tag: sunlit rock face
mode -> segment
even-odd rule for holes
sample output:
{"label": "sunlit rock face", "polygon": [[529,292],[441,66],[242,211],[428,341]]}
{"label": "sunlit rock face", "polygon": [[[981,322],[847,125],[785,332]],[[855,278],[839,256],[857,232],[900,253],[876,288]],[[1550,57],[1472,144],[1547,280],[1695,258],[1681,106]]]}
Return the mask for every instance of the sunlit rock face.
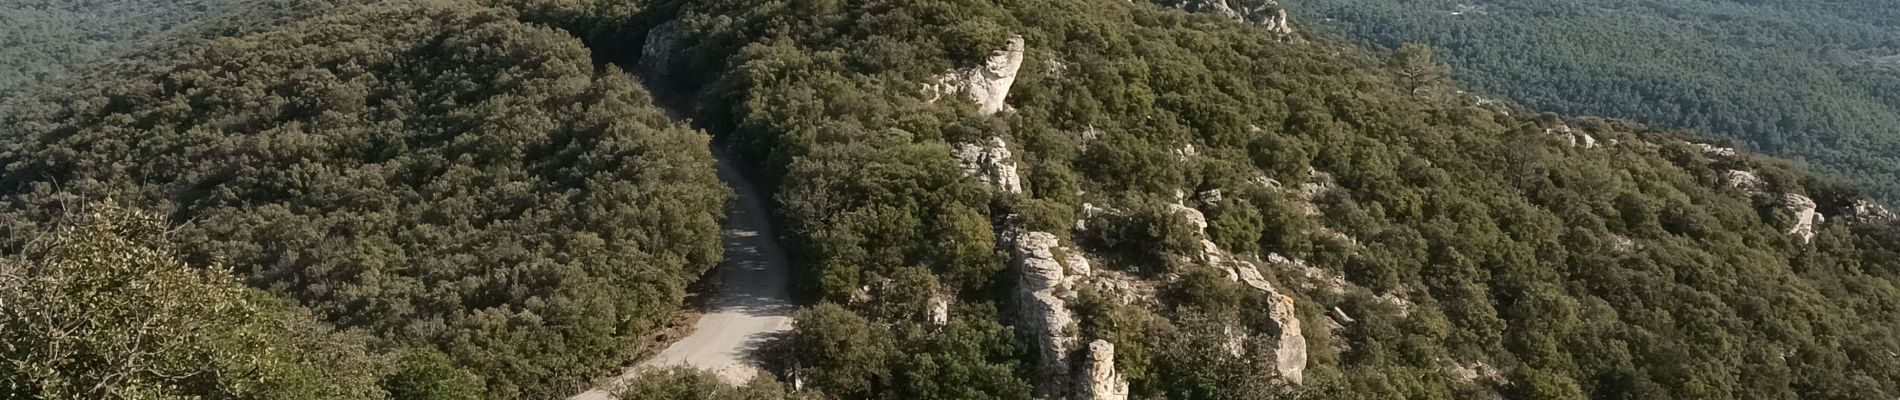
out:
{"label": "sunlit rock face", "polygon": [[933,83],[925,86],[925,91],[933,102],[948,94],[962,93],[968,96],[977,104],[979,113],[983,115],[992,115],[1007,109],[1006,98],[1024,60],[1024,42],[1022,36],[1015,36],[1006,41],[1004,49],[993,53],[984,66],[946,71]]}

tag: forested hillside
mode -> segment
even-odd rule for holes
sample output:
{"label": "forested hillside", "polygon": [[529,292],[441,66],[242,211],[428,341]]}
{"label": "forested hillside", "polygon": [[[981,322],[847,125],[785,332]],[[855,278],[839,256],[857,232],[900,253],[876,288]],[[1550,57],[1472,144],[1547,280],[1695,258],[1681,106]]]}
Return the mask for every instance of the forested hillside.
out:
{"label": "forested hillside", "polygon": [[237,0],[12,0],[0,5],[0,98],[20,88],[61,76],[71,68],[127,54],[200,21],[213,20],[233,8]]}
{"label": "forested hillside", "polygon": [[1224,13],[1191,14],[1152,4],[1063,0],[1015,1],[687,1],[656,6],[634,23],[651,27],[640,62],[653,80],[688,96],[698,117],[775,180],[781,217],[814,307],[802,316],[790,349],[798,379],[830,398],[1114,398],[1118,374],[1134,398],[1209,399],[1286,398],[1883,398],[1895,395],[1900,295],[1893,223],[1852,188],[1689,136],[1617,121],[1560,118],[1465,97],[1429,71],[1442,69],[1422,47],[1379,60],[1320,38],[1289,33],[1258,3]]}
{"label": "forested hillside", "polygon": [[1893,88],[1900,88],[1900,47],[1900,10],[1887,1],[1857,0],[1819,2],[1780,0],[1754,1],[1671,0],[1663,1],[1475,1],[1287,0],[1306,24],[1391,49],[1405,42],[1426,42],[1437,48],[1458,71],[1457,78],[1477,91],[1501,96],[1547,111],[1629,118],[1661,126],[1691,129],[1738,140],[1750,148],[1805,161],[1818,171],[1846,178],[1888,201],[1900,201],[1900,99]]}
{"label": "forested hillside", "polygon": [[[237,311],[173,329],[177,343],[282,347],[280,371],[192,385],[165,385],[179,370],[159,370],[140,391],[220,398],[561,398],[625,360],[679,304],[687,284],[717,260],[721,201],[705,134],[672,125],[654,103],[673,104],[768,185],[780,239],[791,252],[804,307],[789,338],[758,345],[775,377],[732,388],[703,373],[657,370],[622,387],[626,399],[1890,399],[1900,387],[1900,224],[1859,188],[1697,134],[1596,117],[1566,117],[1462,93],[1430,46],[1370,51],[1347,45],[1267,0],[1129,2],[1090,0],[736,0],[586,1],[439,0],[327,5],[264,17],[272,24],[213,32],[22,93],[0,109],[0,288],[45,287],[0,299],[0,343],[64,343],[31,334],[51,324],[12,316],[88,313],[121,318],[137,305],[161,304],[158,322],[195,310],[173,297],[87,282],[95,276],[217,291],[201,298]],[[100,378],[86,358],[0,350],[26,372],[0,378],[1,398],[57,398]],[[103,306],[50,302],[65,293],[132,299]],[[278,381],[310,385],[296,394],[266,393]],[[120,330],[97,329],[98,343],[124,343]],[[258,334],[227,341],[216,329],[227,326]],[[208,369],[259,372],[238,360]],[[1838,18],[1877,18],[1882,9]]]}
{"label": "forested hillside", "polygon": [[[578,39],[554,29],[522,23],[515,11],[455,0],[326,7],[285,25],[252,25],[246,33],[186,43],[111,64],[8,102],[0,111],[0,249],[9,255],[31,248],[43,226],[87,203],[117,204],[155,214],[175,249],[164,253],[187,265],[226,267],[244,282],[299,304],[326,324],[372,334],[377,367],[366,369],[393,398],[545,398],[562,396],[616,365],[676,309],[687,285],[719,259],[718,223],[726,193],[714,176],[704,135],[672,125],[628,74],[597,67]],[[11,381],[6,398],[66,398],[70,393]],[[216,396],[206,386],[155,386],[151,394]],[[121,392],[120,397],[148,398],[146,392]]]}

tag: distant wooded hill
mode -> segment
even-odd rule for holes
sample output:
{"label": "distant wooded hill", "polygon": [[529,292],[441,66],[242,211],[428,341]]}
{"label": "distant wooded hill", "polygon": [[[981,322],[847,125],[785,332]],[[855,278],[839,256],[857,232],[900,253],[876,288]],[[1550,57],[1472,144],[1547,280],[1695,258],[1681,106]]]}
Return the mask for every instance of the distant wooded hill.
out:
{"label": "distant wooded hill", "polygon": [[1588,1],[1380,0],[1286,0],[1305,26],[1336,31],[1352,38],[1392,49],[1404,42],[1429,42],[1457,69],[1456,78],[1476,91],[1503,96],[1549,112],[1629,118],[1661,126],[1692,129],[1736,140],[1750,148],[1804,161],[1820,172],[1844,177],[1889,202],[1900,201],[1900,68],[1891,62],[1900,50],[1900,8],[1885,0],[1789,1],[1631,0]]}

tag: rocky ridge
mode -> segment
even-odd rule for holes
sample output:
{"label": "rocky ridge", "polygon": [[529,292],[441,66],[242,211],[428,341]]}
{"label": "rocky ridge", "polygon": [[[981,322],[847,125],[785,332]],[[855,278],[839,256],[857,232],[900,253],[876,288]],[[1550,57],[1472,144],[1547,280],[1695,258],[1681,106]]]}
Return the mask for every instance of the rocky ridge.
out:
{"label": "rocky ridge", "polygon": [[1281,37],[1288,37],[1294,33],[1286,9],[1282,7],[1274,0],[1171,0],[1160,3],[1179,8],[1189,12],[1208,13],[1222,16],[1256,26]]}
{"label": "rocky ridge", "polygon": [[1260,273],[1256,264],[1227,252],[1206,238],[1207,223],[1204,214],[1198,210],[1175,202],[1169,206],[1174,214],[1185,219],[1203,237],[1200,241],[1202,248],[1199,262],[1222,270],[1232,280],[1266,293],[1270,298],[1277,299],[1267,311],[1274,325],[1270,344],[1276,372],[1285,380],[1294,384],[1302,384],[1308,355],[1306,343],[1293,299],[1281,293]]}
{"label": "rocky ridge", "polygon": [[[1038,361],[1036,376],[1038,395],[1047,398],[1070,398],[1094,400],[1123,400],[1127,394],[1127,380],[1114,368],[1113,343],[1097,340],[1088,345],[1079,370],[1072,368],[1079,338],[1074,314],[1067,304],[1075,299],[1075,284],[1093,272],[1087,259],[1080,250],[1064,246],[1056,235],[1012,226],[1019,216],[1011,215],[1003,217],[1006,225],[998,230],[998,243],[1009,256],[1009,267],[1018,277],[1013,301],[1019,329],[1031,338]],[[1023,39],[1018,36],[1012,38],[981,67],[947,72],[924,89],[931,101],[939,100],[945,93],[964,93],[977,103],[979,114],[992,115],[1008,109],[1004,102],[1023,61]],[[1007,193],[1023,193],[1020,177],[1006,139],[994,137],[977,143],[958,143],[953,146],[952,155],[965,175],[979,180],[996,190]],[[948,305],[933,301],[931,305],[931,320],[936,322],[941,314],[947,314]]]}
{"label": "rocky ridge", "polygon": [[[1722,176],[1725,184],[1738,190],[1750,198],[1765,201],[1779,206],[1794,216],[1794,223],[1787,234],[1801,239],[1803,243],[1810,243],[1819,225],[1826,221],[1826,217],[1819,211],[1819,207],[1813,199],[1801,193],[1771,193],[1768,182],[1752,171],[1742,170],[1729,170]],[[1692,143],[1707,156],[1716,159],[1731,160],[1737,157],[1738,152],[1734,149],[1699,143]]]}

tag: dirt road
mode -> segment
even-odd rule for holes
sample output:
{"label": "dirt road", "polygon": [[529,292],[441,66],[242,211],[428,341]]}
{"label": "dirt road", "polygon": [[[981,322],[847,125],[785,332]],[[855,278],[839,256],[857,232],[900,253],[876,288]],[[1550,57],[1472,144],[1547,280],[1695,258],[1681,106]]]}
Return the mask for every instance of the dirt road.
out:
{"label": "dirt road", "polygon": [[714,372],[728,382],[743,383],[759,371],[750,353],[772,335],[791,329],[791,314],[795,309],[789,295],[789,262],[775,241],[769,217],[757,192],[736,169],[727,155],[715,149],[719,176],[734,192],[735,197],[724,226],[724,260],[717,268],[711,288],[715,293],[705,314],[701,316],[690,335],[674,343],[652,358],[642,361],[606,385],[575,396],[568,400],[608,400],[617,398],[607,390],[647,367],[686,366]]}

